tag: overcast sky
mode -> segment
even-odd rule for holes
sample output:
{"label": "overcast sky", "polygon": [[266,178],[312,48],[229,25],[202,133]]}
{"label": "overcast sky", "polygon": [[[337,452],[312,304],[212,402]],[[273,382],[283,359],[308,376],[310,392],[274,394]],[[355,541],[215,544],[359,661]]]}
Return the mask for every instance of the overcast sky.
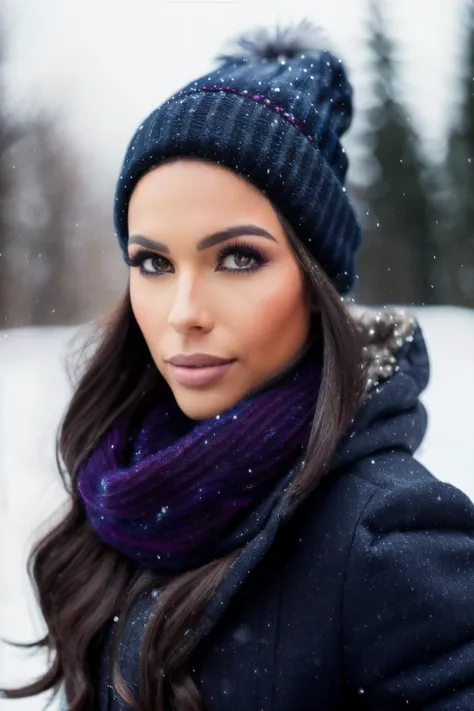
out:
{"label": "overcast sky", "polygon": [[[299,20],[306,16],[324,28],[334,47],[346,62],[356,91],[356,108],[367,102],[367,51],[364,47],[368,0],[190,0],[2,0],[7,12],[8,42],[7,84],[9,104],[16,110],[29,112],[39,106],[46,106],[59,111],[65,126],[81,147],[93,171],[118,171],[127,140],[146,114],[176,89],[212,66],[212,58],[226,39],[254,25]],[[401,40],[401,68],[402,88],[420,128],[428,151],[442,151],[447,127],[453,114],[453,103],[458,95],[461,43],[468,0],[380,0],[387,9],[392,33]]]}

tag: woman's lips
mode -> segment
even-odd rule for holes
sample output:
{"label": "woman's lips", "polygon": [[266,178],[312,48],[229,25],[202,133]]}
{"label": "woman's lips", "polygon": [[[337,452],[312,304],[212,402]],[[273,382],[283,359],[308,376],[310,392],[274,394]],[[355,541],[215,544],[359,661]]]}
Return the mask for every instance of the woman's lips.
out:
{"label": "woman's lips", "polygon": [[196,367],[182,366],[178,366],[170,363],[171,373],[178,383],[187,387],[201,387],[216,383],[225,375],[235,361],[231,361],[216,365]]}

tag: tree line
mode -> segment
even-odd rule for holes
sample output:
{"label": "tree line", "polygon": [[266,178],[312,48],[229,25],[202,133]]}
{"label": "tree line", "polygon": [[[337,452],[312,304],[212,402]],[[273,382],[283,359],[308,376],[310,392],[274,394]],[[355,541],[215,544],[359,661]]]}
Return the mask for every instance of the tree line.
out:
{"label": "tree line", "polygon": [[[374,105],[367,110],[365,135],[361,136],[365,156],[371,167],[365,185],[348,187],[363,221],[364,241],[360,257],[360,275],[355,296],[358,301],[371,304],[449,304],[474,308],[474,9],[471,3],[463,40],[461,92],[454,111],[444,159],[432,161],[422,152],[419,132],[397,89],[397,49],[378,1],[371,0],[368,38],[372,67]],[[98,315],[119,290],[118,263],[111,258],[116,252],[108,206],[94,204],[92,188],[83,184],[78,157],[61,129],[60,121],[43,111],[23,122],[9,115],[0,96],[0,328],[27,325],[53,325],[78,323]],[[0,88],[2,83],[2,48],[7,46],[0,26]]]}
{"label": "tree line", "polygon": [[369,38],[373,68],[375,104],[367,117],[366,153],[375,166],[372,178],[364,188],[353,190],[364,223],[365,239],[361,255],[358,298],[368,303],[445,304],[474,307],[474,11],[472,4],[468,5],[462,49],[462,70],[460,100],[453,108],[453,121],[448,138],[446,154],[442,160],[428,160],[421,148],[421,137],[397,91],[396,45],[390,37],[380,3],[371,0]]}

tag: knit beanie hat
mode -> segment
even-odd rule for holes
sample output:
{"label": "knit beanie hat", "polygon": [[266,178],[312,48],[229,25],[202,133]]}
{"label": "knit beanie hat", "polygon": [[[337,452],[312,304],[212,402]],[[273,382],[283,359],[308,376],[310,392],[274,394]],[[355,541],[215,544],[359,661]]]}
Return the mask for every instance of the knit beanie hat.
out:
{"label": "knit beanie hat", "polygon": [[355,259],[360,240],[360,225],[343,186],[349,162],[339,140],[350,124],[352,116],[352,89],[341,60],[323,48],[320,31],[306,20],[297,26],[278,29],[273,33],[261,28],[237,40],[231,50],[217,58],[220,66],[214,71],[190,83],[153,111],[138,128],[128,147],[116,189],[114,215],[117,237],[125,256],[127,251],[128,231],[127,221],[129,200],[138,180],[147,172],[169,158],[190,156],[208,160],[228,167],[247,179],[263,192],[290,224],[342,294],[349,292],[355,278]]}

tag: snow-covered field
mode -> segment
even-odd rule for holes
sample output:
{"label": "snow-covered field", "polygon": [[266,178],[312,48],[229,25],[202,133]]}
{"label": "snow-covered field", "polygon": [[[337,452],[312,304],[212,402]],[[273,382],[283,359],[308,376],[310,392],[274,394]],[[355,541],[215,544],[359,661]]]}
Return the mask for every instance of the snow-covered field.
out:
{"label": "snow-covered field", "polygon": [[[25,642],[39,637],[43,630],[25,571],[25,560],[38,527],[66,501],[54,461],[54,440],[56,428],[68,398],[69,388],[63,365],[75,330],[69,329],[29,329],[0,332],[0,636],[14,641]],[[432,380],[423,398],[430,416],[428,433],[418,457],[438,477],[461,488],[474,500],[474,311],[441,307],[415,310],[425,333],[432,362]],[[43,669],[44,659],[27,656],[0,643],[0,685],[15,685],[27,681]],[[18,701],[0,700],[0,711],[39,711],[44,708],[47,700],[45,696]],[[56,701],[50,708],[57,709]]]}

